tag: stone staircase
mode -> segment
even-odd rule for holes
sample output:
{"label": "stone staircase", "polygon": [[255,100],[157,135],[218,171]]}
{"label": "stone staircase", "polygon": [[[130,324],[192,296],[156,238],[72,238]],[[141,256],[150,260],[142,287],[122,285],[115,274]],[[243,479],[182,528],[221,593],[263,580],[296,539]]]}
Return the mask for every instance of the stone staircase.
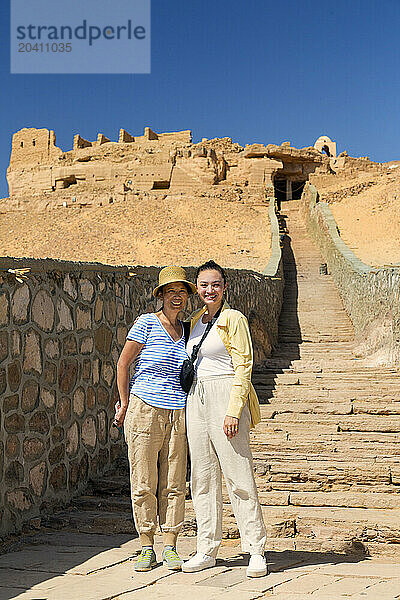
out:
{"label": "stone staircase", "polygon": [[330,276],[320,274],[321,255],[308,237],[298,211],[298,202],[286,203],[281,220],[281,230],[287,233],[284,242],[285,297],[279,325],[279,345],[264,367],[255,371],[254,380],[262,406],[262,421],[252,436],[252,443],[258,488],[270,536],[269,547],[276,549],[326,550],[340,552],[358,552],[400,555],[400,381],[396,368],[366,368],[353,356],[353,328]]}
{"label": "stone staircase", "polygon": [[[353,329],[330,276],[319,274],[322,258],[308,237],[298,214],[298,202],[289,202],[284,209],[285,217],[281,217],[281,229],[288,232],[284,241],[285,281],[285,298],[279,326],[279,345],[265,365],[254,372],[254,380],[262,406],[262,421],[251,435],[257,482],[268,534],[268,549],[272,551],[299,550],[311,552],[355,553],[400,557],[400,382],[397,371],[391,368],[368,368],[353,357]],[[76,499],[67,510],[42,520],[44,526],[86,533],[135,535],[131,512],[127,458],[120,458],[112,473],[92,481],[85,495]],[[224,496],[224,538],[238,538],[239,534],[226,492]],[[188,494],[183,535],[195,536],[196,531],[195,514]]]}

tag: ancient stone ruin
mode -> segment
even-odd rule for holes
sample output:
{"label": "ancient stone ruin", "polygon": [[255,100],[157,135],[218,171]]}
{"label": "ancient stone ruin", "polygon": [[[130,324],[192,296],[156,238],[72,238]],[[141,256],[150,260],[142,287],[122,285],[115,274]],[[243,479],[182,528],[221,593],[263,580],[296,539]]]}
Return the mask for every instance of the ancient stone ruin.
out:
{"label": "ancient stone ruin", "polygon": [[314,147],[298,149],[285,142],[280,145],[251,144],[243,147],[228,138],[205,140],[193,144],[190,130],[168,133],[157,133],[146,126],[144,135],[134,136],[121,128],[117,141],[111,141],[100,132],[96,141],[88,141],[78,134],[74,137],[72,150],[65,152],[57,147],[55,133],[46,129],[24,128],[13,135],[10,164],[7,173],[10,201],[17,204],[39,200],[39,206],[56,205],[61,202],[87,204],[134,198],[134,194],[155,190],[169,190],[173,192],[185,192],[221,184],[236,190],[241,197],[263,199],[275,192],[277,199],[286,200],[300,198],[305,183],[311,173],[326,173],[335,165],[336,145],[325,136],[318,139]]}

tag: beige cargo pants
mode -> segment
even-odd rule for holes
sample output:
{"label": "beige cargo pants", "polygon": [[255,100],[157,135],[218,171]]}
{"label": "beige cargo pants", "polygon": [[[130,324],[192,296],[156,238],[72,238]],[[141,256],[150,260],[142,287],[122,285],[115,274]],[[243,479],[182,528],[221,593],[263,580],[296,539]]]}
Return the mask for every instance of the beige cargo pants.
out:
{"label": "beige cargo pants", "polygon": [[223,431],[223,424],[229,400],[233,377],[228,375],[198,378],[194,383],[188,396],[186,412],[187,431],[191,461],[191,490],[198,528],[197,537],[197,551],[215,557],[222,539],[222,472],[241,536],[242,551],[254,554],[263,554],[266,540],[266,533],[254,476],[253,463],[249,442],[250,414],[249,409],[245,406],[240,417],[238,434],[229,441]]}
{"label": "beige cargo pants", "polygon": [[131,394],[124,425],[130,468],[132,508],[136,528],[139,534],[142,546],[153,545],[154,535],[157,528],[157,517],[164,536],[164,544],[176,545],[176,539],[184,519],[187,450],[185,424],[185,409],[171,410],[157,408],[147,404],[135,395]]}

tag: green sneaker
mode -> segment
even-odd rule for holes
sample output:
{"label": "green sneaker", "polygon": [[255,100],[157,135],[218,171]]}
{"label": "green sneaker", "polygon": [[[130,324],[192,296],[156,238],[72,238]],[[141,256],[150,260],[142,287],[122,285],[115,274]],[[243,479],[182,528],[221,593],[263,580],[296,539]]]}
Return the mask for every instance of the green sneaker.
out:
{"label": "green sneaker", "polygon": [[163,564],[167,566],[169,570],[181,570],[183,562],[178,555],[175,546],[168,545],[164,547],[162,555]]}
{"label": "green sneaker", "polygon": [[149,571],[156,566],[157,562],[155,553],[151,545],[143,547],[135,565],[135,571]]}

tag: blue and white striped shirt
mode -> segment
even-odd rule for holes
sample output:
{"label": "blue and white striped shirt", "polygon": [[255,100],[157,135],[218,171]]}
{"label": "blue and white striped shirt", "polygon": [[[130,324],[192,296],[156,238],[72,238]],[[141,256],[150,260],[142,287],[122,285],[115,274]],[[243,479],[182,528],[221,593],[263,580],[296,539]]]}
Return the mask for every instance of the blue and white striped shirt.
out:
{"label": "blue and white striped shirt", "polygon": [[162,325],[155,313],[148,313],[140,316],[128,332],[127,339],[145,345],[135,362],[135,372],[130,383],[130,392],[141,398],[145,402],[155,407],[169,409],[180,409],[185,407],[186,395],[180,384],[179,375],[183,361],[188,358],[185,348],[185,341],[184,334],[176,343]]}

